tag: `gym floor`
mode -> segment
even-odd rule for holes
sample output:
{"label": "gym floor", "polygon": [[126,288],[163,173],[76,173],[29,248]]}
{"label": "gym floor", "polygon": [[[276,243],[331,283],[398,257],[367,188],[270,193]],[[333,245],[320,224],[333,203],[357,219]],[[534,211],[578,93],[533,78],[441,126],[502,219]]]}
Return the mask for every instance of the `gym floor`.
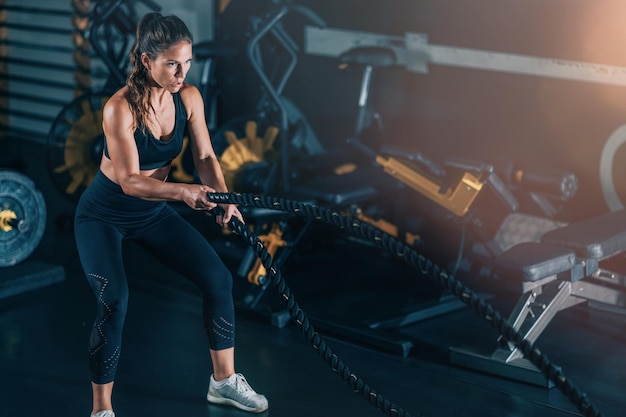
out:
{"label": "gym floor", "polygon": [[[561,391],[500,378],[459,367],[449,363],[449,347],[465,345],[487,350],[496,346],[497,333],[486,322],[466,307],[385,332],[368,330],[368,323],[408,312],[412,307],[437,297],[441,291],[413,270],[374,249],[346,240],[339,240],[332,244],[310,245],[292,255],[283,268],[284,277],[304,311],[308,313],[337,356],[377,392],[415,416],[459,417],[569,416],[582,414]],[[61,265],[65,273],[65,281],[0,299],[0,408],[2,417],[31,417],[50,414],[81,417],[89,414],[91,403],[86,347],[94,310],[93,296],[82,275],[69,222],[73,204],[59,194],[50,180],[41,147],[27,144],[18,150],[27,160],[26,172],[45,196],[49,218],[45,236],[25,265]],[[208,349],[200,321],[200,299],[192,286],[131,243],[125,249],[131,292],[123,352],[116,383],[114,402],[118,416],[241,416],[246,414],[231,408],[207,405],[205,398],[211,366]],[[272,326],[266,315],[239,308],[238,312],[236,363],[255,389],[267,395],[271,407],[262,415],[311,417],[330,416],[379,416],[384,414],[354,392],[320,357],[292,322],[282,327]],[[626,325],[624,316],[579,305],[559,313],[536,344],[574,383],[606,417],[622,417],[626,406]],[[186,217],[204,231],[235,273],[244,248],[235,236],[223,237],[206,216],[183,210]],[[492,287],[490,302],[506,315],[516,300],[514,295]],[[257,310],[280,309],[279,298],[271,287]],[[251,285],[238,277],[234,294],[241,302]],[[0,268],[0,276],[11,273]]]}

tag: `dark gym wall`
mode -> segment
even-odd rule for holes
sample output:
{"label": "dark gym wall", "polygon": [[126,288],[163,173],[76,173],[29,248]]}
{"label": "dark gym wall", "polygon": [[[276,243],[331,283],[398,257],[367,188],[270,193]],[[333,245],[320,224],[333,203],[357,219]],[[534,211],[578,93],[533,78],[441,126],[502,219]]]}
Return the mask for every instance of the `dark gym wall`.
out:
{"label": "dark gym wall", "polygon": [[[524,165],[552,166],[574,171],[580,178],[579,193],[570,205],[569,214],[572,220],[612,209],[605,201],[600,182],[600,157],[610,135],[626,122],[626,88],[618,86],[430,65],[428,74],[410,73],[399,67],[376,72],[371,94],[373,102],[384,118],[387,131],[385,141],[423,151],[436,158],[473,155],[478,158],[499,158],[512,159]],[[364,31],[401,36],[406,32],[427,33],[430,44],[434,44],[626,67],[626,25],[622,22],[626,12],[626,2],[619,0],[463,0],[301,0],[301,4],[307,5],[325,19],[329,27]],[[303,56],[285,93],[296,101],[323,139],[346,137],[353,125],[359,74],[338,71],[332,58]],[[619,195],[626,197],[623,163],[626,153],[619,148],[613,159],[613,178]],[[245,24],[246,0],[235,0],[227,29],[232,33],[238,31],[236,23]],[[307,22],[295,18],[287,23],[296,28]],[[258,9],[260,1],[249,9]]]}

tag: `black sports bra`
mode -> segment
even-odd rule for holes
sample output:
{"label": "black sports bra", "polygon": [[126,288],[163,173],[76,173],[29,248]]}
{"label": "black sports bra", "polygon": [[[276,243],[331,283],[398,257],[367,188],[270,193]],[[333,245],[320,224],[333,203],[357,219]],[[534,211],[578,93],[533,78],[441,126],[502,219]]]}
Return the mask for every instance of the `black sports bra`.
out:
{"label": "black sports bra", "polygon": [[[147,170],[159,168],[169,165],[174,158],[181,152],[187,117],[187,113],[179,93],[174,93],[173,97],[175,105],[175,122],[174,131],[171,138],[167,141],[163,141],[155,138],[149,130],[144,134],[140,128],[135,129],[134,137],[137,145],[141,170]],[[110,159],[105,139],[104,144],[104,155]]]}

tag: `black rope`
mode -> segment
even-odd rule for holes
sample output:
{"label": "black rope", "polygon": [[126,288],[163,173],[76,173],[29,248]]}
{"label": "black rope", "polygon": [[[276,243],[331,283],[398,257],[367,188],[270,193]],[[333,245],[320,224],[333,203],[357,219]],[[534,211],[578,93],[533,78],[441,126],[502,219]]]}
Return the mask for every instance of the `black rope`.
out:
{"label": "black rope", "polygon": [[[335,226],[342,230],[372,242],[400,258],[453,294],[470,307],[508,340],[516,344],[525,357],[532,363],[587,417],[601,417],[602,413],[595,407],[584,393],[579,390],[560,368],[535,346],[514,329],[498,311],[474,292],[443,269],[407,245],[367,223],[324,207],[292,200],[260,195],[232,193],[209,193],[209,200],[221,204],[231,204],[289,212],[302,217],[312,218]],[[268,273],[271,281],[294,321],[300,328],[309,342],[332,369],[356,392],[362,395],[369,403],[391,416],[408,417],[412,415],[388,400],[371,388],[334,354],[319,334],[315,330],[299,306],[263,244],[247,227],[236,218],[232,218],[229,225],[253,247]]]}

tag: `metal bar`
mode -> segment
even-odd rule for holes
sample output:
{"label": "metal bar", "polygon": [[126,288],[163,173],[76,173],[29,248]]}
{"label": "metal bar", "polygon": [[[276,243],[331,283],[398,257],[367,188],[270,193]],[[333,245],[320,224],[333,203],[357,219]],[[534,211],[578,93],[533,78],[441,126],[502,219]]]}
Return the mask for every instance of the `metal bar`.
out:
{"label": "metal bar", "polygon": [[[543,331],[562,308],[563,304],[572,293],[572,284],[569,282],[561,282],[557,281],[553,284],[556,288],[557,286],[555,295],[545,293],[548,297],[547,304],[544,305],[540,314],[533,320],[532,324],[524,334],[524,338],[529,342],[534,343]],[[543,300],[542,296],[535,301],[541,303]],[[523,357],[523,353],[519,352],[520,358]]]}
{"label": "metal bar", "polygon": [[52,9],[48,9],[42,8],[21,6],[11,5],[0,5],[0,11],[5,10],[13,12],[33,14],[40,14],[61,16],[65,17],[67,16],[71,16],[72,12],[68,10]]}
{"label": "metal bar", "polygon": [[319,56],[337,57],[342,53],[356,46],[384,46],[394,49],[398,58],[398,64],[404,66],[410,71],[418,73],[427,73],[429,64],[543,77],[622,86],[626,86],[626,67],[615,66],[556,58],[532,56],[517,54],[440,45],[432,45],[427,43],[428,35],[418,33],[406,33],[404,38],[390,35],[340,29],[324,29],[308,26],[305,29],[306,53]]}
{"label": "metal bar", "polygon": [[356,46],[381,46],[393,48],[405,48],[405,41],[403,37],[396,37],[384,34],[331,28],[321,28],[313,26],[305,26],[305,53],[315,55],[334,57],[338,57],[344,52]]}
{"label": "metal bar", "polygon": [[523,75],[539,76],[580,81],[626,86],[626,68],[622,67],[553,58],[545,58],[515,54],[484,51],[474,49],[433,45],[429,45],[427,51],[430,63],[448,66],[493,71]]}
{"label": "metal bar", "polygon": [[9,97],[13,99],[28,101],[31,101],[44,104],[63,106],[67,104],[67,100],[61,100],[48,97],[38,96],[27,94],[10,91],[0,89],[0,97]]}
{"label": "metal bar", "polygon": [[626,293],[622,290],[617,289],[595,284],[592,282],[588,282],[585,280],[580,280],[573,284],[573,295],[587,300],[591,300],[623,309],[626,308]]}
{"label": "metal bar", "polygon": [[27,112],[5,108],[0,107],[0,114],[6,114],[12,116],[16,116],[30,119],[35,120],[52,123],[55,119],[54,117],[50,116],[41,115],[41,114]]}
{"label": "metal bar", "polygon": [[593,279],[606,283],[606,284],[618,287],[626,287],[626,276],[615,272],[604,269],[601,269],[592,275]]}
{"label": "metal bar", "polygon": [[74,90],[76,86],[75,84],[65,83],[42,79],[36,79],[38,78],[19,76],[13,75],[9,75],[5,73],[0,72],[0,79],[9,79],[12,81],[22,82],[31,84],[35,84],[64,89]]}
{"label": "metal bar", "polygon": [[56,52],[72,54],[75,52],[75,48],[70,47],[66,47],[55,45],[36,44],[32,43],[12,40],[2,39],[0,41],[0,45],[5,45],[9,47],[13,47],[18,48],[36,50],[40,50]]}
{"label": "metal bar", "polygon": [[20,30],[32,32],[39,32],[52,33],[70,36],[74,33],[74,30],[62,28],[45,27],[41,26],[12,23],[0,22],[0,28],[5,27],[9,29]]}
{"label": "metal bar", "polygon": [[40,67],[44,67],[48,69],[52,69],[71,72],[77,71],[81,70],[76,67],[71,65],[65,65],[26,59],[7,57],[0,57],[0,62],[6,62],[11,64]]}
{"label": "metal bar", "polygon": [[464,367],[522,382],[547,388],[552,388],[555,384],[550,380],[534,365],[529,360],[525,359],[517,360],[509,362],[496,361],[491,356],[487,356],[471,350],[460,348],[451,347],[449,350],[450,356],[450,363]]}

